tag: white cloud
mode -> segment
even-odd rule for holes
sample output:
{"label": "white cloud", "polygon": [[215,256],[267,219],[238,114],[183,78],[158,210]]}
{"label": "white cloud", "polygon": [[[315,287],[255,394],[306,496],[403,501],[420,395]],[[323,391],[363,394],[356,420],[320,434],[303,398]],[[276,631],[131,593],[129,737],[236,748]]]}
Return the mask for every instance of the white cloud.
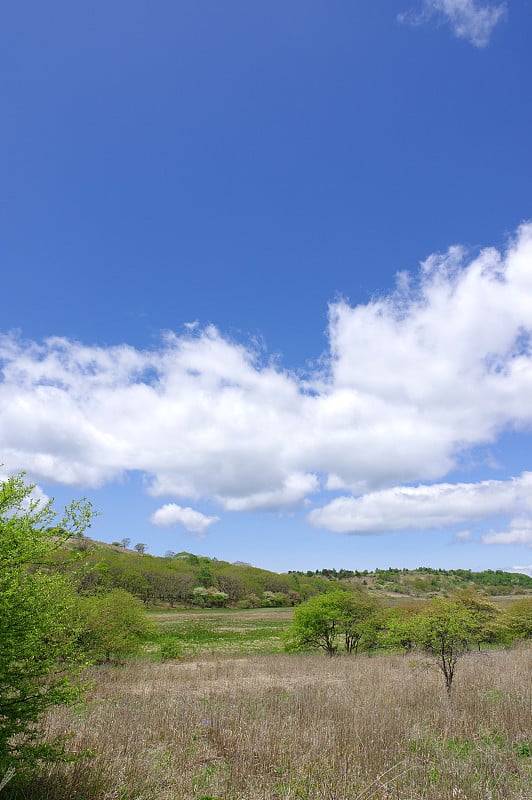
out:
{"label": "white cloud", "polygon": [[302,504],[307,495],[316,492],[319,488],[319,483],[316,475],[295,473],[287,477],[282,488],[270,491],[264,491],[242,497],[236,497],[220,498],[223,505],[227,510],[243,511],[258,510],[278,510],[292,508]]}
{"label": "white cloud", "polygon": [[[30,493],[23,503],[23,508],[29,508],[30,504],[35,503],[39,506],[44,506],[51,500],[39,485],[34,484]],[[9,475],[0,473],[0,485],[9,480]]]}
{"label": "white cloud", "polygon": [[510,571],[516,572],[523,573],[532,577],[532,565],[527,565],[529,566],[514,566]]}
{"label": "white cloud", "polygon": [[219,517],[215,516],[207,516],[198,511],[188,507],[182,507],[176,504],[171,503],[164,505],[155,511],[150,520],[156,526],[165,528],[180,525],[189,531],[198,534],[205,534],[210,526],[219,521]]}
{"label": "white cloud", "polygon": [[424,0],[424,5],[422,11],[418,13],[410,11],[399,15],[399,21],[415,25],[420,25],[435,17],[448,23],[456,37],[468,40],[476,47],[483,47],[488,44],[493,30],[506,15],[506,3],[492,4],[475,2],[475,0]]}
{"label": "white cloud", "polygon": [[[254,348],[226,339],[213,327],[165,337],[158,349],[140,351],[128,346],[92,347],[58,337],[37,344],[11,336],[0,337],[0,452],[7,472],[25,469],[39,481],[95,487],[135,469],[145,474],[147,490],[155,496],[196,501],[204,498],[230,510],[285,509],[301,504],[322,486],[366,495],[404,483],[439,481],[474,447],[495,442],[502,431],[531,428],[532,416],[532,223],[522,226],[505,254],[489,248],[468,262],[464,251],[456,247],[426,260],[417,276],[402,275],[393,294],[354,308],[342,301],[330,305],[329,350],[318,369],[302,377],[265,361]],[[419,496],[410,505],[424,502]]]}
{"label": "white cloud", "polygon": [[482,540],[484,544],[517,544],[532,547],[532,518],[524,518],[513,519],[510,523],[509,529],[501,532],[497,532],[493,531],[483,536]]}
{"label": "white cloud", "polygon": [[463,543],[469,542],[473,540],[473,531],[465,529],[467,530],[461,530],[456,532],[454,537],[455,541]]}
{"label": "white cloud", "polygon": [[[369,493],[360,497],[338,497],[320,509],[314,509],[307,517],[312,526],[325,528],[340,533],[377,533],[386,531],[412,529],[430,529],[451,526],[468,521],[483,520],[496,515],[506,515],[514,513],[518,509],[532,513],[532,472],[526,472],[521,477],[506,481],[489,480],[477,483],[439,484],[411,487],[396,487]],[[532,537],[532,522],[530,529]]]}

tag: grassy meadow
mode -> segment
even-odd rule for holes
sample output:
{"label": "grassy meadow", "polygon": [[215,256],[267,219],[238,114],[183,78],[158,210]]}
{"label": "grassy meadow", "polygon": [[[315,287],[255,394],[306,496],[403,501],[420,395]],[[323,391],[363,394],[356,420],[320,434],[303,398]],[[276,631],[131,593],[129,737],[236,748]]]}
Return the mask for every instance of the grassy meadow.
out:
{"label": "grassy meadow", "polygon": [[[93,751],[90,759],[44,767],[23,790],[10,783],[3,791],[9,800],[528,800],[532,799],[532,648],[525,646],[468,655],[458,665],[453,700],[449,703],[440,672],[424,658],[410,655],[346,656],[329,658],[322,654],[288,655],[281,652],[281,634],[290,622],[291,612],[285,608],[242,611],[169,612],[153,614],[160,634],[146,643],[144,656],[119,667],[103,666],[90,670],[92,687],[83,706],[53,709],[48,720],[50,735],[68,734],[73,751]],[[158,647],[166,641],[178,642],[181,658],[161,661]]]}
{"label": "grassy meadow", "polygon": [[211,609],[203,611],[191,610],[176,612],[160,612],[151,615],[158,632],[156,639],[146,645],[145,650],[159,657],[162,649],[163,657],[166,651],[170,657],[187,658],[200,656],[271,654],[283,652],[282,634],[289,628],[294,610],[285,608],[263,609],[243,610]]}

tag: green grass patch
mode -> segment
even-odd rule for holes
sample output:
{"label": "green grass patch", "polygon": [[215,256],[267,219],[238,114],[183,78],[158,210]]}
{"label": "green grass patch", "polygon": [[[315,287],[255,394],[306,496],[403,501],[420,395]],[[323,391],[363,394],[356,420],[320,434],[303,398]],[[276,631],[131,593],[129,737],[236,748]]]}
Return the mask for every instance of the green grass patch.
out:
{"label": "green grass patch", "polygon": [[288,629],[292,616],[286,609],[272,610],[265,614],[258,614],[253,611],[237,611],[198,612],[191,614],[167,614],[154,616],[153,620],[156,626],[157,634],[147,649],[151,653],[165,659],[195,657],[203,655],[235,655],[272,654],[282,652],[283,648],[282,635]]}

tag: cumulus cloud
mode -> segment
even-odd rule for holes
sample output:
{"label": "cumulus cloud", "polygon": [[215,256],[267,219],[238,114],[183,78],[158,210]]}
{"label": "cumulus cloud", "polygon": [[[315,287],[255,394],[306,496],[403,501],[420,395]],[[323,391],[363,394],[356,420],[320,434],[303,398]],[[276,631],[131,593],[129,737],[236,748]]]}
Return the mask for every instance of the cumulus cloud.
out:
{"label": "cumulus cloud", "polygon": [[484,544],[517,544],[532,547],[532,518],[518,518],[511,521],[508,530],[498,532],[492,531],[481,538]]}
{"label": "cumulus cloud", "polygon": [[[308,516],[309,522],[316,527],[322,527],[340,533],[376,533],[393,530],[438,528],[451,526],[468,521],[482,520],[497,515],[509,515],[520,509],[532,513],[532,472],[526,472],[521,477],[506,481],[488,480],[477,483],[437,484],[412,487],[396,487],[369,493],[360,497],[338,497],[320,509],[314,509]],[[532,522],[529,523],[532,542]],[[484,542],[491,543],[488,537],[484,537]]]}
{"label": "cumulus cloud", "polygon": [[169,503],[164,505],[155,511],[150,520],[154,525],[164,528],[180,525],[184,527],[187,531],[202,535],[204,535],[210,526],[218,521],[220,517],[214,516],[207,516],[196,510],[189,507],[182,507],[173,503]]}
{"label": "cumulus cloud", "polygon": [[[157,497],[212,501],[227,510],[289,509],[305,503],[322,488],[365,496],[400,484],[440,481],[475,447],[495,442],[502,431],[530,428],[532,416],[532,224],[524,224],[504,253],[488,248],[472,259],[458,246],[424,261],[417,275],[402,274],[393,293],[354,308],[344,301],[332,303],[329,310],[329,350],[320,361],[320,368],[304,375],[286,371],[252,346],[226,339],[214,326],[166,335],[158,348],[143,351],[128,346],[96,347],[57,337],[38,343],[7,335],[0,339],[0,450],[6,471],[26,470],[38,481],[97,487],[133,469],[144,474],[148,492]],[[412,495],[410,506],[426,502],[421,495]],[[352,500],[348,499],[344,516],[352,514]],[[414,519],[427,519],[421,511]]]}
{"label": "cumulus cloud", "polygon": [[410,11],[403,13],[398,16],[399,21],[415,25],[421,25],[433,18],[439,19],[449,24],[455,36],[467,40],[476,47],[485,47],[489,42],[493,30],[506,15],[506,3],[492,4],[475,2],[475,0],[425,0],[421,12]]}

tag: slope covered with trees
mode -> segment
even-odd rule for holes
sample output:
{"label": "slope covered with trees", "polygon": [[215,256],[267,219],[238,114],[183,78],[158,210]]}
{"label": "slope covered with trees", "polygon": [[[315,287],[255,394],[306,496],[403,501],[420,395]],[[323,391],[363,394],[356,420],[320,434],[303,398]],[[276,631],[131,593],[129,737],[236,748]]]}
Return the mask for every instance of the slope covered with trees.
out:
{"label": "slope covered with trees", "polygon": [[[313,571],[292,571],[282,574],[258,568],[241,562],[231,563],[186,552],[168,553],[163,558],[146,553],[146,548],[129,547],[129,539],[109,545],[87,539],[72,541],[55,556],[55,568],[72,573],[81,594],[90,595],[117,589],[128,591],[149,606],[177,607],[181,606],[246,608],[280,606],[295,606],[308,598],[336,588],[358,588],[380,597],[430,598],[436,596],[447,596],[460,589],[477,588],[491,596],[518,596],[532,594],[532,577],[523,574],[489,570],[476,573],[469,570],[439,570],[423,567],[414,570],[392,569],[371,571],[324,569]],[[72,548],[76,549],[76,561],[72,563]]]}

